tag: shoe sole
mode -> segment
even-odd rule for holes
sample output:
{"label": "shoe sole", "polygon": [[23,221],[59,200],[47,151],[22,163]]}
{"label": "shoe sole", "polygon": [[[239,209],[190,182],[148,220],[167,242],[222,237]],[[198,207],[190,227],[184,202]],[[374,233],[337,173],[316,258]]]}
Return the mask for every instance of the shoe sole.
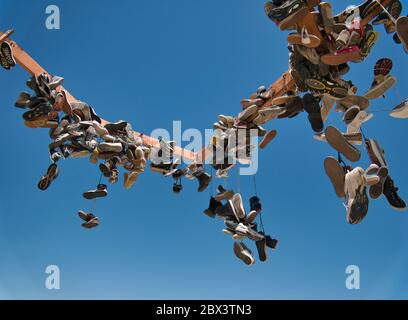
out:
{"label": "shoe sole", "polygon": [[287,17],[281,21],[279,23],[279,29],[283,31],[293,26],[300,20],[304,18],[309,13],[309,9],[305,6],[304,6],[294,13],[291,14]]}
{"label": "shoe sole", "polygon": [[254,261],[252,257],[249,253],[244,254],[244,250],[245,251],[241,244],[234,242],[234,252],[237,258],[238,258],[242,261],[247,265],[249,266],[253,264],[254,262]]}
{"label": "shoe sole", "polygon": [[364,97],[370,100],[377,99],[383,96],[397,81],[396,77],[391,76],[381,83],[373,88],[367,91],[364,95]]}
{"label": "shoe sole", "polygon": [[328,126],[325,132],[325,136],[328,143],[337,151],[345,156],[349,161],[355,162],[360,161],[361,155],[360,151],[350,144],[344,137],[341,132],[332,126]]}
{"label": "shoe sole", "polygon": [[267,252],[266,239],[259,241],[256,242],[256,246],[257,248],[258,254],[260,261],[265,262],[267,259]]}
{"label": "shoe sole", "polygon": [[332,7],[329,3],[325,2],[321,2],[318,7],[320,14],[322,18],[322,23],[325,30],[327,34],[329,34],[333,32],[334,27],[334,23]]}
{"label": "shoe sole", "polygon": [[353,62],[361,60],[362,57],[360,51],[354,51],[352,52],[343,53],[337,54],[328,54],[324,55],[321,57],[321,61],[325,64],[332,66],[336,66],[349,62]]}
{"label": "shoe sole", "polygon": [[314,79],[310,78],[311,79],[306,79],[305,82],[306,86],[318,93],[324,94],[328,94],[336,98],[340,99],[344,98],[348,96],[348,92],[347,88],[339,86],[322,81],[318,79]]}
{"label": "shoe sole", "polygon": [[361,57],[365,58],[366,57],[370,54],[372,47],[376,44],[379,39],[379,33],[377,32],[371,32],[369,36],[365,43],[363,45],[361,50],[360,51]]}
{"label": "shoe sole", "polygon": [[369,192],[371,198],[373,199],[377,199],[383,194],[384,188],[384,184],[388,176],[389,170],[388,172],[388,168],[384,167],[381,167],[378,172],[377,175],[379,176],[380,180],[380,182],[370,187]]}
{"label": "shoe sole", "polygon": [[265,149],[272,140],[276,138],[277,134],[277,131],[275,130],[271,130],[265,135],[263,139],[259,145],[259,148],[264,149]]}
{"label": "shoe sole", "polygon": [[356,225],[361,223],[367,215],[368,212],[369,200],[366,193],[366,189],[365,186],[362,194],[361,192],[361,194],[357,192],[356,197],[354,200],[348,213],[347,219],[349,224]]}
{"label": "shoe sole", "polygon": [[301,34],[295,33],[293,33],[288,35],[287,42],[292,45],[301,45],[308,48],[315,48],[321,45],[321,39],[314,35],[309,35],[310,42],[308,43],[304,43],[303,39]]}
{"label": "shoe sole", "polygon": [[346,197],[345,196],[345,174],[344,170],[337,160],[336,159],[332,157],[327,157],[324,162],[324,166],[326,174],[329,178],[332,184],[337,197],[342,198]]}
{"label": "shoe sole", "polygon": [[93,192],[85,192],[83,195],[84,198],[88,200],[92,200],[98,198],[106,197],[107,195],[106,191],[97,191]]}
{"label": "shoe sole", "polygon": [[396,24],[396,32],[399,38],[403,45],[405,52],[408,53],[408,17],[399,17]]}
{"label": "shoe sole", "polygon": [[353,95],[348,95],[348,96],[341,100],[337,101],[337,104],[346,109],[356,105],[360,107],[360,110],[365,110],[369,107],[370,103],[370,102],[366,97]]}
{"label": "shoe sole", "polygon": [[383,155],[383,150],[379,144],[376,140],[367,140],[366,143],[366,149],[368,153],[369,157],[373,163],[377,164],[380,167],[388,167],[384,154]]}
{"label": "shoe sole", "polygon": [[7,63],[10,67],[14,67],[16,64],[10,45],[5,42],[4,41],[1,45],[1,51]]}
{"label": "shoe sole", "polygon": [[400,105],[396,107],[390,112],[390,116],[395,118],[404,119],[408,118],[408,102],[405,102]]}

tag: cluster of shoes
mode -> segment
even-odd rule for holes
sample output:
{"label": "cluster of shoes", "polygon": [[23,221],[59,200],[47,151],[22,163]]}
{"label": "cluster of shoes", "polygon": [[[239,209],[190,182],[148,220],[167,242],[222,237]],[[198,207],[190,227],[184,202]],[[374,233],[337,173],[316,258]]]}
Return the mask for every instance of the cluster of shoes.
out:
{"label": "cluster of shoes", "polygon": [[5,41],[0,44],[0,64],[4,69],[9,70],[15,66],[16,62],[12,52],[12,48],[9,42]]}
{"label": "cluster of shoes", "polygon": [[[275,93],[262,87],[251,99],[241,101],[244,109],[243,116],[255,114],[252,119],[257,124],[263,124],[274,118],[293,118],[305,110],[314,132],[321,132],[324,128],[324,123],[333,105],[337,102],[337,111],[343,112],[348,108],[354,105],[358,105],[363,109],[368,108],[371,99],[381,98],[387,90],[396,83],[396,78],[388,74],[392,66],[387,66],[389,59],[380,60],[375,79],[370,89],[362,96],[357,95],[357,87],[350,81],[346,81],[342,77],[348,73],[350,69],[348,62],[359,62],[365,59],[369,54],[371,49],[378,39],[378,34],[368,22],[374,19],[373,25],[385,24],[388,34],[400,30],[401,37],[408,34],[408,27],[403,30],[406,17],[400,17],[402,10],[401,2],[396,0],[389,3],[386,11],[381,12],[378,17],[373,16],[373,10],[378,10],[380,4],[375,0],[368,0],[360,6],[351,6],[335,17],[330,3],[311,0],[274,0],[265,2],[265,11],[268,17],[282,30],[295,30],[288,35],[290,73],[295,83],[295,89],[289,88],[282,97],[270,96]],[[310,92],[301,97],[301,92]]]}
{"label": "cluster of shoes", "polygon": [[174,158],[174,149],[177,144],[173,141],[169,141],[159,140],[160,144],[160,148],[152,150],[151,157],[151,171],[160,173],[167,177],[172,177],[174,181],[173,188],[173,192],[177,194],[181,192],[183,188],[181,181],[183,177],[185,177],[190,180],[198,180],[199,183],[198,192],[202,192],[206,190],[212,180],[212,176],[205,171],[203,165],[194,162],[184,168],[180,168],[180,163],[179,159]]}
{"label": "cluster of shoes", "polygon": [[259,231],[255,220],[262,211],[262,207],[259,198],[255,196],[250,199],[250,212],[247,214],[244,208],[241,195],[231,190],[225,190],[222,186],[218,186],[217,191],[217,196],[210,198],[209,207],[203,212],[208,216],[212,218],[219,218],[223,220],[225,225],[223,232],[227,235],[231,236],[234,241],[234,252],[236,256],[246,264],[250,266],[254,264],[255,260],[250,249],[243,243],[244,238],[255,242],[258,251],[259,259],[263,262],[267,260],[267,248],[276,249],[278,241],[267,235],[263,231]]}
{"label": "cluster of shoes", "polygon": [[366,217],[369,207],[369,200],[367,194],[367,187],[369,187],[369,194],[372,199],[377,199],[384,195],[393,209],[398,211],[402,211],[406,209],[406,204],[400,197],[391,177],[388,163],[386,160],[384,151],[377,140],[371,139],[364,139],[364,144],[371,162],[370,166],[365,170],[360,167],[354,168],[345,164],[341,158],[341,154],[351,161],[356,162],[360,160],[361,154],[355,145],[362,144],[363,138],[361,132],[353,132],[355,128],[360,126],[362,122],[370,118],[370,115],[365,112],[358,109],[358,107],[353,107],[346,115],[351,117],[344,119],[348,126],[348,134],[343,134],[333,126],[328,126],[323,137],[339,154],[339,159],[332,157],[325,158],[324,165],[326,173],[333,185],[336,195],[340,198],[345,198],[345,205],[347,212],[347,222],[351,224],[358,224]]}
{"label": "cluster of shoes", "polygon": [[[57,163],[60,159],[85,157],[89,157],[92,164],[97,164],[99,160],[103,161],[99,166],[101,173],[113,184],[118,182],[119,173],[118,166],[123,166],[126,171],[124,175],[124,187],[128,189],[135,183],[139,174],[143,172],[149,156],[151,148],[144,145],[141,137],[136,137],[130,124],[124,121],[120,121],[116,123],[103,124],[101,120],[92,107],[82,101],[69,102],[62,86],[64,78],[42,74],[36,77],[31,77],[26,85],[35,93],[32,95],[26,92],[21,92],[14,106],[23,109],[29,109],[22,115],[26,126],[32,128],[50,128],[49,134],[52,141],[49,145],[49,150],[51,162],[46,174],[42,176],[38,184],[39,189],[45,191],[58,176],[59,172]],[[82,196],[89,200],[107,196],[107,185],[99,184],[96,189],[85,192]],[[95,218],[91,214],[89,221],[85,222],[84,227],[96,227]],[[80,218],[86,217],[81,213]]]}

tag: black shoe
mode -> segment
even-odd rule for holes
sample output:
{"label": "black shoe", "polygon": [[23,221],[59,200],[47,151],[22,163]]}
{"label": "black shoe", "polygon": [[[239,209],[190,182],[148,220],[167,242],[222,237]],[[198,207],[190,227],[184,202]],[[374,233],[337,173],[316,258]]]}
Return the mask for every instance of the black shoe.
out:
{"label": "black shoe", "polygon": [[97,187],[97,189],[88,191],[83,194],[83,197],[88,200],[96,199],[97,198],[106,197],[108,194],[107,190],[107,186],[103,184],[99,184]]}
{"label": "black shoe", "polygon": [[212,179],[212,176],[207,173],[203,171],[199,171],[194,174],[194,175],[198,180],[199,181],[199,185],[198,192],[203,192],[208,186]]}
{"label": "black shoe", "polygon": [[174,183],[173,186],[173,192],[177,194],[178,194],[183,190],[183,186],[179,183]]}
{"label": "black shoe", "polygon": [[307,14],[308,10],[305,4],[302,0],[289,0],[284,3],[280,6],[270,11],[268,15],[270,19],[274,21],[278,21],[280,29],[284,30],[293,25],[297,23],[296,22]]}
{"label": "black shoe", "polygon": [[323,130],[324,126],[321,114],[320,106],[316,98],[311,94],[306,94],[303,98],[304,106],[305,110],[308,114],[308,119],[310,123],[312,128],[315,132],[319,133]]}
{"label": "black shoe", "polygon": [[251,197],[249,201],[250,203],[250,211],[256,211],[258,212],[262,210],[262,206],[260,202],[260,199],[256,196],[252,197]]}
{"label": "black shoe", "polygon": [[404,201],[400,198],[398,194],[397,195],[398,190],[399,189],[394,186],[394,183],[390,176],[388,176],[384,184],[384,189],[383,193],[387,199],[392,208],[393,208],[398,211],[403,211],[406,209],[406,205]]}
{"label": "black shoe", "polygon": [[273,250],[275,250],[276,249],[278,244],[278,240],[270,238],[272,237],[268,235],[266,237],[265,235],[266,245]]}
{"label": "black shoe", "polygon": [[311,91],[322,94],[328,94],[334,97],[334,98],[338,98],[340,99],[345,98],[348,94],[348,88],[345,87],[339,84],[332,82],[322,78],[316,78],[318,77],[314,78],[309,78],[304,81],[306,85]]}
{"label": "black shoe", "polygon": [[297,115],[304,110],[304,106],[302,98],[301,98],[297,96],[290,102],[285,105],[285,111],[277,117],[280,119],[293,117],[296,115]]}
{"label": "black shoe", "polygon": [[216,212],[217,208],[222,207],[223,207],[222,203],[215,200],[215,198],[211,197],[208,209],[204,210],[204,213],[211,218],[215,218],[216,214]]}
{"label": "black shoe", "polygon": [[106,124],[104,127],[112,134],[117,132],[120,131],[124,131],[128,124],[127,122],[123,121],[118,121],[120,122]]}

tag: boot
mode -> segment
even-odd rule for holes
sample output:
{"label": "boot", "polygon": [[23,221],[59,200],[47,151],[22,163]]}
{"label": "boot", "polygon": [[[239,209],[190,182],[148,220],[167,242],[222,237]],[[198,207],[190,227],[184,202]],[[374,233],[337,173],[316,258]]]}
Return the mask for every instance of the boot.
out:
{"label": "boot", "polygon": [[198,192],[203,192],[208,186],[212,179],[212,176],[207,173],[203,171],[196,171],[198,172],[194,173],[195,178],[198,179],[199,183]]}

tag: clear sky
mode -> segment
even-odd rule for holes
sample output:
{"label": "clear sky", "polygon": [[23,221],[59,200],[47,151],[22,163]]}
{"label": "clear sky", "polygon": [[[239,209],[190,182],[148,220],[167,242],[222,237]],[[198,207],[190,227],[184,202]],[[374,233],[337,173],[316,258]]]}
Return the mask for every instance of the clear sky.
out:
{"label": "clear sky", "polygon": [[[109,187],[110,196],[98,202],[94,213],[101,218],[101,227],[90,231],[81,228],[77,210],[90,208],[90,204],[82,198],[82,192],[95,187],[99,176],[98,168],[85,159],[62,161],[60,177],[47,192],[40,192],[35,185],[49,164],[47,147],[49,140],[46,130],[31,130],[23,126],[20,110],[12,107],[28,76],[20,67],[10,72],[0,70],[0,103],[2,118],[0,202],[0,298],[47,299],[329,299],[408,298],[408,215],[391,210],[385,198],[371,202],[368,216],[360,226],[346,224],[344,206],[336,197],[323,169],[324,157],[335,154],[328,145],[314,140],[305,113],[292,120],[273,121],[265,127],[278,129],[279,136],[260,156],[259,174],[255,177],[264,209],[263,217],[268,232],[280,240],[279,250],[271,254],[268,263],[257,263],[250,269],[236,259],[232,250],[233,241],[221,233],[223,222],[208,219],[202,212],[207,206],[211,191],[198,194],[196,181],[185,181],[185,191],[176,197],[171,191],[172,182],[148,170],[129,192],[119,185]],[[285,37],[263,14],[263,1],[229,0],[191,1],[187,0],[133,1],[44,1],[2,0],[0,6],[0,29],[15,28],[14,39],[50,72],[65,77],[65,86],[77,97],[94,106],[99,114],[112,121],[128,119],[138,131],[148,133],[157,128],[172,128],[172,120],[182,120],[183,129],[196,128],[203,131],[215,122],[218,114],[237,114],[240,109],[239,99],[245,98],[261,84],[269,85],[288,67]],[[345,77],[359,85],[361,94],[371,85],[375,60],[384,57],[392,58],[395,63],[393,74],[400,80],[385,98],[372,102],[373,120],[365,125],[365,134],[379,140],[386,150],[392,175],[403,197],[408,198],[407,142],[407,120],[391,119],[386,111],[407,98],[407,56],[379,26],[381,40],[365,63],[352,65],[352,72]],[[45,29],[45,7],[54,3],[61,8],[61,31]],[[61,272],[61,291],[50,291],[45,288],[45,267],[58,264]],[[361,291],[348,291],[345,286],[347,265],[359,265],[361,273]],[[241,177],[241,192],[246,204],[254,192],[253,177]],[[333,113],[327,122],[343,128],[339,114]],[[336,12],[352,3],[332,0]],[[227,187],[237,188],[237,174],[233,173]],[[370,163],[364,154],[360,164],[365,167]]]}

